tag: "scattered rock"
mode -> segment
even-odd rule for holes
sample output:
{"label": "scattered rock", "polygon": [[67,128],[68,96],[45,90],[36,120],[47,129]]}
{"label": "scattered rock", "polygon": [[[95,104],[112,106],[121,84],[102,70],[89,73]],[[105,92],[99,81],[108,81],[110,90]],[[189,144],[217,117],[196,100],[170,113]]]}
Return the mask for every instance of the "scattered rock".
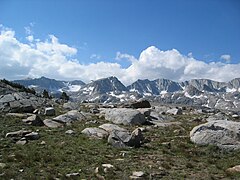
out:
{"label": "scattered rock", "polygon": [[150,114],[150,117],[149,115],[148,120],[153,121],[166,122],[174,120],[174,118],[168,115],[163,115],[158,113],[154,111],[153,110]]}
{"label": "scattered rock", "polygon": [[82,132],[82,133],[87,135],[88,136],[95,138],[101,138],[99,139],[106,138],[108,136],[108,132],[102,129],[98,128],[85,128]]}
{"label": "scattered rock", "polygon": [[133,125],[137,125],[144,124],[146,121],[145,116],[138,111],[139,110],[124,108],[118,108],[116,109],[106,109],[105,112],[105,116],[106,120],[108,120],[116,124]]}
{"label": "scattered rock", "polygon": [[79,108],[79,107],[78,103],[74,102],[69,102],[71,101],[67,102],[63,104],[63,108],[67,109],[68,110],[78,110]]}
{"label": "scattered rock", "polygon": [[181,115],[182,114],[182,110],[178,108],[174,108],[167,110],[168,115],[169,114],[176,115]]}
{"label": "scattered rock", "polygon": [[240,171],[240,165],[237,165],[231,168],[228,168],[226,171],[230,173],[239,173]]}
{"label": "scattered rock", "polygon": [[102,164],[102,167],[107,168],[113,168],[114,166],[110,164]]}
{"label": "scattered rock", "polygon": [[45,141],[41,141],[40,145],[45,145],[47,143]]}
{"label": "scattered rock", "polygon": [[122,131],[127,131],[127,130],[118,126],[114,124],[111,124],[108,123],[101,125],[98,127],[110,133],[111,132],[115,130]]}
{"label": "scattered rock", "polygon": [[62,126],[64,125],[60,123],[52,120],[50,119],[45,119],[43,122],[45,126],[52,128],[64,127]]}
{"label": "scattered rock", "polygon": [[6,164],[4,163],[0,163],[0,168],[5,168],[6,166]]}
{"label": "scattered rock", "polygon": [[67,130],[65,133],[70,135],[76,133],[72,130]]}
{"label": "scattered rock", "polygon": [[76,110],[72,110],[66,113],[61,115],[54,118],[52,119],[55,121],[62,123],[71,123],[75,121],[79,121],[87,119],[86,118],[83,114]]}
{"label": "scattered rock", "polygon": [[141,144],[144,139],[142,132],[140,128],[138,128],[134,130],[131,134],[131,139],[128,143],[128,146],[135,147],[140,147]]}
{"label": "scattered rock", "polygon": [[134,147],[140,147],[141,144],[143,139],[143,136],[140,129],[138,128],[131,133],[133,134],[129,134],[129,133],[125,131],[121,131],[115,130],[111,132],[108,138],[108,143],[112,145],[113,147],[122,148],[129,147],[127,146]]}
{"label": "scattered rock", "polygon": [[138,108],[137,110],[142,114],[147,117],[151,115],[150,114],[152,110],[149,108]]}
{"label": "scattered rock", "polygon": [[108,138],[108,143],[112,145],[114,147],[119,148],[123,148],[127,147],[127,143],[130,141],[131,137],[131,136],[128,132],[115,130],[111,132]]}
{"label": "scattered rock", "polygon": [[176,125],[180,125],[183,123],[179,122],[163,122],[155,121],[151,121],[151,124],[152,122],[155,126],[156,127],[166,127]]}
{"label": "scattered rock", "polygon": [[150,102],[146,100],[141,100],[143,101],[139,101],[131,104],[130,107],[137,109],[135,108],[150,108],[151,106]]}
{"label": "scattered rock", "polygon": [[27,142],[26,138],[21,138],[20,140],[15,143],[18,145],[25,145]]}
{"label": "scattered rock", "polygon": [[40,138],[39,134],[36,132],[32,132],[27,134],[24,136],[27,140],[36,140]]}
{"label": "scattered rock", "polygon": [[15,97],[11,94],[7,94],[3,96],[0,98],[0,103],[8,103],[14,101],[15,101]]}
{"label": "scattered rock", "polygon": [[221,120],[217,121],[213,121],[194,127],[190,133],[190,137],[191,141],[197,144],[202,145],[208,145],[208,144],[212,145],[216,145],[221,148],[224,149],[229,150],[233,150],[240,149],[240,133],[239,131],[240,127],[240,123],[238,122],[228,121],[224,120]]}
{"label": "scattered rock", "polygon": [[91,110],[90,108],[90,113],[95,114],[101,113],[100,112],[100,110],[96,108],[92,108]]}
{"label": "scattered rock", "polygon": [[29,116],[27,114],[17,113],[7,113],[6,116],[11,116],[23,119],[23,118],[27,118]]}
{"label": "scattered rock", "polygon": [[145,176],[144,172],[140,171],[134,171],[132,174],[132,176],[130,176],[130,179],[141,179]]}
{"label": "scattered rock", "polygon": [[33,114],[39,114],[40,110],[39,112],[39,109],[35,109],[33,112]]}
{"label": "scattered rock", "polygon": [[233,113],[232,118],[237,118],[235,119],[239,118],[239,115],[238,114],[234,114]]}
{"label": "scattered rock", "polygon": [[79,173],[68,173],[70,174],[66,174],[67,179],[68,178],[72,178],[77,176],[81,176],[80,175]]}
{"label": "scattered rock", "polygon": [[44,124],[41,118],[37,115],[33,115],[27,118],[28,119],[23,119],[22,121],[30,125],[37,126],[43,126]]}
{"label": "scattered rock", "polygon": [[31,131],[25,130],[18,130],[20,131],[11,132],[7,133],[6,136],[7,137],[22,137],[26,135],[27,134],[31,133]]}
{"label": "scattered rock", "polygon": [[210,116],[205,120],[208,122],[222,120],[228,120],[229,119],[224,113],[220,112],[218,113]]}
{"label": "scattered rock", "polygon": [[49,116],[54,116],[55,114],[55,109],[52,107],[47,107],[46,109],[45,107],[44,114],[44,115]]}

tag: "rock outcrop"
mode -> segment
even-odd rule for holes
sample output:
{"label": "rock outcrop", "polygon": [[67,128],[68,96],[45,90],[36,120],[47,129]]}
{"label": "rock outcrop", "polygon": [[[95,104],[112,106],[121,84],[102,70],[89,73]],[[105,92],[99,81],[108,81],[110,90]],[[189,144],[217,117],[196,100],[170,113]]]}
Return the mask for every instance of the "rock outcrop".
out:
{"label": "rock outcrop", "polygon": [[233,150],[240,149],[240,130],[239,132],[240,127],[240,123],[238,122],[228,121],[224,120],[221,120],[217,121],[213,121],[194,127],[190,133],[190,137],[191,141],[197,144],[202,145],[215,145],[223,149],[229,150]]}
{"label": "rock outcrop", "polygon": [[145,116],[138,111],[139,110],[124,108],[115,108],[111,109],[105,109],[105,119],[110,121],[116,124],[131,125],[138,125],[143,124],[147,121],[146,120]]}

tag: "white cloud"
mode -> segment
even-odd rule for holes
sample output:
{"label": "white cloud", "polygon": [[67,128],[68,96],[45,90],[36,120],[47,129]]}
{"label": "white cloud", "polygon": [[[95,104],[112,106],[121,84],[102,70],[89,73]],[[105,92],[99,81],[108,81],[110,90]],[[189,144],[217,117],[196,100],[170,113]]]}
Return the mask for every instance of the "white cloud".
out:
{"label": "white cloud", "polygon": [[101,55],[93,54],[90,56],[90,59],[95,59],[99,60],[101,57]]}
{"label": "white cloud", "polygon": [[32,22],[28,24],[30,25],[25,27],[24,26],[25,32],[27,35],[32,35],[33,33],[32,28],[33,28],[35,24],[36,23]]}
{"label": "white cloud", "polygon": [[231,56],[227,54],[223,54],[225,55],[221,55],[220,58],[221,59],[227,62],[228,64],[231,60]]}
{"label": "white cloud", "polygon": [[33,42],[34,38],[33,35],[30,35],[25,38],[30,42]]}
{"label": "white cloud", "polygon": [[58,38],[53,35],[49,35],[50,41],[49,43],[49,40],[47,40],[44,42],[37,42],[36,44],[37,50],[38,50],[44,53],[49,55],[60,54],[64,55],[69,56],[75,55],[77,53],[77,49],[75,48],[69,47],[69,46],[64,44],[60,44],[58,41]]}
{"label": "white cloud", "polygon": [[117,76],[123,83],[127,85],[138,79],[149,79],[166,78],[177,81],[181,81],[196,78],[206,78],[221,81],[228,81],[236,77],[240,77],[240,64],[232,64],[217,62],[207,63],[201,60],[197,60],[190,54],[185,56],[175,49],[163,51],[153,46],[149,47],[141,52],[139,58],[135,58],[134,56],[118,52],[116,55],[116,60],[127,60],[131,63],[129,67],[123,68],[119,63],[99,62],[86,65],[81,63],[73,57],[77,54],[77,49],[64,44],[60,43],[57,37],[50,35],[48,40],[42,41],[33,37],[27,37],[30,44],[20,42],[15,36],[15,32],[11,29],[0,26],[1,31],[0,38],[0,78],[15,79],[19,79],[27,77],[36,77],[45,76],[51,78],[68,80],[79,79],[87,82],[101,78],[111,76]]}

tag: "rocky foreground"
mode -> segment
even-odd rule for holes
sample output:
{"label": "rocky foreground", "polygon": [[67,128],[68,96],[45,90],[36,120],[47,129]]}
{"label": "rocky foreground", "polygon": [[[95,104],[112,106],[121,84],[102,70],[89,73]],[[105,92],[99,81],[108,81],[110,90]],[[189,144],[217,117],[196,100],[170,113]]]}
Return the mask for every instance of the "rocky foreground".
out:
{"label": "rocky foreground", "polygon": [[239,112],[224,112],[212,108],[185,106],[162,105],[144,100],[135,102],[108,104],[71,102],[65,102],[55,99],[47,99],[24,92],[20,92],[16,89],[2,86],[0,101],[1,105],[0,142],[0,179],[63,179],[67,178],[84,179],[157,179],[161,178],[170,179],[209,179],[236,178],[240,177],[239,167],[240,163],[240,123]]}

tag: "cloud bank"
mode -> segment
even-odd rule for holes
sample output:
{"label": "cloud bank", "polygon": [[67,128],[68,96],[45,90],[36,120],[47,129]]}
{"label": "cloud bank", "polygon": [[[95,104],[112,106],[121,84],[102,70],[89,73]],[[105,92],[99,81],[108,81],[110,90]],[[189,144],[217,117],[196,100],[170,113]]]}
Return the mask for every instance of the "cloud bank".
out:
{"label": "cloud bank", "polygon": [[[36,77],[45,76],[51,78],[69,80],[79,79],[85,82],[111,76],[117,76],[126,86],[138,79],[145,79],[147,78],[151,80],[159,78],[165,78],[177,81],[181,81],[196,78],[206,78],[221,81],[227,81],[240,76],[240,64],[229,64],[231,56],[227,55],[222,56],[221,58],[227,61],[226,63],[216,62],[207,63],[203,61],[195,59],[192,55],[185,56],[175,49],[163,51],[154,46],[151,46],[142,51],[138,58],[128,54],[116,53],[116,63],[105,62],[101,61],[96,63],[87,64],[83,64],[76,59],[77,49],[61,43],[59,42],[58,38],[53,35],[49,35],[49,38],[44,41],[41,41],[28,34],[28,43],[21,42],[15,37],[15,33],[13,30],[0,26],[1,30],[0,39],[0,78],[12,79],[20,79],[28,77]],[[121,67],[119,61],[124,60],[131,62],[130,66],[126,68]]]}

